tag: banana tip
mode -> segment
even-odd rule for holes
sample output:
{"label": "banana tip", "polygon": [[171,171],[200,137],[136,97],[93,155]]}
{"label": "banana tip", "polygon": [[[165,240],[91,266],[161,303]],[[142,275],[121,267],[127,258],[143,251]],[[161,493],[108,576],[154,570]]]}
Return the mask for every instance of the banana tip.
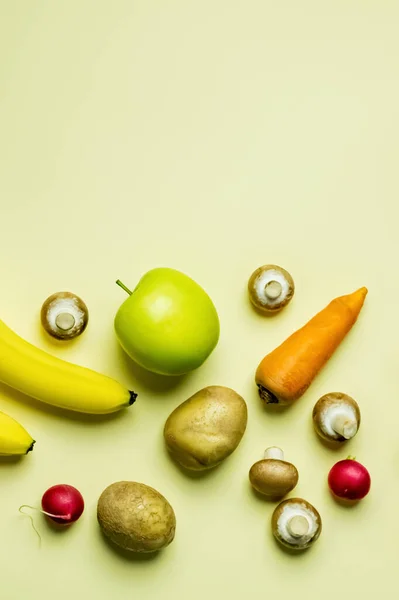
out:
{"label": "banana tip", "polygon": [[36,442],[36,440],[33,440],[31,444],[27,450],[26,453],[27,454],[31,451],[32,451]]}
{"label": "banana tip", "polygon": [[129,406],[130,406],[136,401],[138,394],[133,391],[129,390],[130,397],[129,402]]}

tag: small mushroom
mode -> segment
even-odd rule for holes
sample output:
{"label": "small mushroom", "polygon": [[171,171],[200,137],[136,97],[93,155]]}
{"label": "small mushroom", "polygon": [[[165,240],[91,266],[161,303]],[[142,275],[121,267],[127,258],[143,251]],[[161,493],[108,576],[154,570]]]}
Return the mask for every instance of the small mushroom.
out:
{"label": "small mushroom", "polygon": [[294,282],[290,274],[284,269],[276,265],[264,265],[253,272],[248,282],[248,290],[250,299],[253,305],[262,313],[274,313],[279,311],[289,303],[294,294],[295,288]]}
{"label": "small mushroom", "polygon": [[87,325],[89,316],[88,309],[86,305],[81,298],[69,292],[58,292],[47,298],[43,304],[41,310],[41,323],[46,332],[56,339],[63,340],[69,340],[74,338],[83,333]]}
{"label": "small mushroom", "polygon": [[329,441],[340,442],[344,442],[354,437],[359,429],[361,418],[359,406],[355,400],[346,394],[337,392],[333,392],[323,395],[317,402],[314,407],[312,415],[315,429],[318,434],[323,438]]}
{"label": "small mushroom", "polygon": [[302,550],[307,548],[313,544],[318,538],[322,529],[322,524],[320,515],[313,505],[301,498],[291,498],[281,502],[274,511],[272,517],[272,531],[275,538],[284,546],[294,550]]}
{"label": "small mushroom", "polygon": [[294,465],[284,460],[284,455],[282,450],[277,447],[269,447],[264,454],[264,459],[260,460],[253,465],[249,472],[249,480],[254,489],[260,493],[271,498],[281,498],[294,489],[298,482],[298,471]]}

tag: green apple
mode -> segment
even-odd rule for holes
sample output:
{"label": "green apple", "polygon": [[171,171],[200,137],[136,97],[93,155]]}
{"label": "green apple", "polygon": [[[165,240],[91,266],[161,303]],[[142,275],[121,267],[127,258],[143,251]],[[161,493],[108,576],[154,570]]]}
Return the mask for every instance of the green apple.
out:
{"label": "green apple", "polygon": [[141,366],[150,371],[165,375],[179,375],[187,373],[199,367],[213,351],[219,339],[220,329],[219,317],[213,302],[201,286],[182,272],[169,268],[155,268],[146,273],[132,292],[118,280],[117,282],[129,295],[117,312],[114,322],[115,331],[120,344],[127,354]]}

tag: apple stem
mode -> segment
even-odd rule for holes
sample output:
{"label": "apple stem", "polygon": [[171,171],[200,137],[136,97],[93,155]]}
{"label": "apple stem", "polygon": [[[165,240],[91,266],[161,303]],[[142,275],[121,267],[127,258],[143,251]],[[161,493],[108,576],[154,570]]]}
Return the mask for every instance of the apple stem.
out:
{"label": "apple stem", "polygon": [[130,295],[132,294],[132,291],[128,288],[118,279],[116,282],[116,284],[120,286],[124,291]]}

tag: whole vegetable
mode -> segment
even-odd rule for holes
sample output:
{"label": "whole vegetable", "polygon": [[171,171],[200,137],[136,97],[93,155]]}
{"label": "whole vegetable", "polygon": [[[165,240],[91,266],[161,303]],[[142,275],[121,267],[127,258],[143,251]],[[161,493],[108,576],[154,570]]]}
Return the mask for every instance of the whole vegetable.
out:
{"label": "whole vegetable", "polygon": [[315,405],[312,414],[314,427],[319,436],[328,441],[342,443],[354,437],[357,433],[360,426],[361,418],[359,406],[353,398],[346,394],[339,392],[332,392],[326,394],[319,399]]}
{"label": "whole vegetable", "polygon": [[322,531],[322,523],[320,514],[315,507],[303,498],[290,498],[281,502],[273,512],[271,521],[273,534],[278,542],[284,546],[296,551],[307,549],[317,541]]}
{"label": "whole vegetable", "polygon": [[283,309],[291,300],[294,294],[295,288],[294,282],[289,272],[277,265],[269,264],[260,267],[253,272],[248,282],[248,289],[250,301],[260,312],[266,314],[275,313]]}
{"label": "whole vegetable", "polygon": [[177,407],[169,416],[164,427],[164,440],[171,457],[186,469],[199,471],[212,468],[218,465],[236,450],[245,432],[247,424],[247,406],[245,400],[236,392],[230,388],[215,385],[201,389]]}
{"label": "whole vegetable", "polygon": [[87,326],[89,315],[87,306],[80,297],[70,292],[57,292],[48,297],[43,304],[41,310],[41,323],[45,331],[54,338],[61,340],[69,340],[75,338],[83,333]]}
{"label": "whole vegetable", "polygon": [[335,298],[330,303],[303,326],[292,334],[281,344],[261,360],[256,371],[255,378],[260,398],[267,404],[275,404],[290,405],[304,394],[311,384],[316,376],[327,362],[356,322],[368,291],[366,287],[362,287],[351,294]]}
{"label": "whole vegetable", "polygon": [[119,481],[110,485],[102,492],[97,505],[97,514],[98,522],[103,533],[111,542],[126,550],[138,553],[147,553],[156,552],[168,546],[174,540],[176,525],[176,518],[173,508],[163,495],[153,488],[141,483],[129,481]]}
{"label": "whole vegetable", "polygon": [[331,491],[334,495],[340,498],[350,500],[359,500],[365,497],[369,492],[371,485],[371,479],[368,470],[361,464],[351,457],[348,457],[347,459],[337,462],[331,469],[328,476],[328,484]]}
{"label": "whole vegetable", "polygon": [[271,498],[281,498],[294,489],[298,482],[299,475],[295,466],[285,460],[283,451],[277,447],[270,447],[265,451],[264,458],[253,464],[249,472],[250,483],[256,491]]}
{"label": "whole vegetable", "polygon": [[78,520],[84,511],[84,501],[80,492],[74,486],[63,484],[59,484],[51,487],[43,494],[41,502],[42,509],[37,507],[24,504],[18,508],[22,514],[26,514],[30,518],[32,526],[39,539],[39,543],[41,543],[41,536],[34,523],[33,517],[29,514],[25,513],[24,509],[29,509],[35,511],[40,512],[56,523],[63,525],[68,525]]}
{"label": "whole vegetable", "polygon": [[44,513],[50,518],[57,523],[64,524],[69,524],[77,521],[83,512],[84,508],[84,501],[82,496],[78,490],[71,485],[59,484],[51,487],[45,492],[42,498],[42,508]]}

